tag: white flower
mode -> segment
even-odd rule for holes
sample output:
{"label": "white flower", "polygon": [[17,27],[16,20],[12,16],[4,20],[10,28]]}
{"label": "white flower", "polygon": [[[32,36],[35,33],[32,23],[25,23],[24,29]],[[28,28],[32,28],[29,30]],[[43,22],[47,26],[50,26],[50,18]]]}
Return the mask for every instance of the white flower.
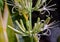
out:
{"label": "white flower", "polygon": [[47,5],[46,2],[45,3],[42,8],[41,8],[37,11],[40,11],[42,15],[43,14],[46,12],[48,12],[48,15],[50,15],[50,11],[54,11],[58,8],[52,8],[57,5],[55,4],[53,4],[49,6],[48,5],[51,1],[49,1]]}

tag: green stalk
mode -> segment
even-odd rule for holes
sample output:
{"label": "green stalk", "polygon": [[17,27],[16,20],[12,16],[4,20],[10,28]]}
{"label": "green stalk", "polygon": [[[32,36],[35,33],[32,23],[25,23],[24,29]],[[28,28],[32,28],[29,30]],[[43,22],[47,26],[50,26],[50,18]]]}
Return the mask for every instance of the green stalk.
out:
{"label": "green stalk", "polygon": [[31,20],[32,16],[32,13],[31,15],[32,11],[32,0],[30,0],[30,4],[29,8],[30,6],[29,11],[29,16],[30,26],[30,30],[32,30],[32,18]]}
{"label": "green stalk", "polygon": [[34,35],[33,38],[34,38],[34,42],[39,42],[38,36],[36,35]]}
{"label": "green stalk", "polygon": [[30,38],[30,42],[33,42],[33,36],[31,32],[32,30],[32,13],[31,15],[32,11],[32,0],[30,0],[29,12],[29,24],[30,22],[29,30]]}
{"label": "green stalk", "polygon": [[33,42],[33,36],[30,36],[30,42]]}
{"label": "green stalk", "polygon": [[30,30],[32,30],[32,18],[31,20],[32,16],[30,11],[29,15],[29,19],[30,25]]}

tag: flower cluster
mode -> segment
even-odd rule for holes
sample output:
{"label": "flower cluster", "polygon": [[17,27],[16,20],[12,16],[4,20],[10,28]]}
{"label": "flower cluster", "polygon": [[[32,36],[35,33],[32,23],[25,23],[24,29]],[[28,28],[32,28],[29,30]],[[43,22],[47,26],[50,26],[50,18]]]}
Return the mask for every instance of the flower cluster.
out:
{"label": "flower cluster", "polygon": [[[37,22],[34,24],[34,27],[32,28],[32,13],[33,11],[40,11],[41,14],[45,14],[46,11],[48,12],[48,15],[50,15],[50,11],[55,11],[56,8],[53,8],[53,6],[55,6],[56,4],[50,5],[49,7],[48,5],[52,0],[49,1],[47,5],[46,2],[47,0],[37,0],[37,3],[36,3],[35,7],[32,7],[32,0],[14,0],[13,2],[14,2],[14,4],[10,4],[8,3],[8,5],[13,5],[12,12],[15,13],[14,11],[15,8],[19,12],[19,14],[22,14],[23,15],[26,21],[26,26],[24,25],[24,23],[22,19],[20,19],[20,23],[17,20],[16,23],[20,29],[20,31],[15,29],[16,29],[10,26],[10,25],[7,26],[17,33],[23,36],[29,36],[30,37],[31,36],[32,37],[32,36],[35,36],[38,35],[39,32],[44,31],[46,29],[48,30],[44,33],[42,35],[47,35],[48,36],[51,34],[50,30],[48,29],[48,24],[51,18],[48,16],[47,19],[45,21],[43,21],[43,23],[42,23],[42,20],[40,20],[40,18],[37,19]],[[49,34],[46,33],[49,31]],[[42,6],[44,6],[42,7]],[[41,34],[40,34],[41,35]]]}

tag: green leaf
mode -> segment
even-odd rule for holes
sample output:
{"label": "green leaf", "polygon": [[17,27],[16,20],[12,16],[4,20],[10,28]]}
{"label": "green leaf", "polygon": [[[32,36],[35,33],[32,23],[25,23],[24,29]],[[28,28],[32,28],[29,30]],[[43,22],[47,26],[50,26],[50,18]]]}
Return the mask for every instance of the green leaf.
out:
{"label": "green leaf", "polygon": [[0,0],[0,8],[3,9],[3,0]]}
{"label": "green leaf", "polygon": [[[14,31],[12,31],[8,26],[7,30],[9,42],[17,42],[16,36]],[[10,15],[10,14],[9,12],[8,19],[8,23],[7,24],[13,27],[13,23],[12,19]]]}

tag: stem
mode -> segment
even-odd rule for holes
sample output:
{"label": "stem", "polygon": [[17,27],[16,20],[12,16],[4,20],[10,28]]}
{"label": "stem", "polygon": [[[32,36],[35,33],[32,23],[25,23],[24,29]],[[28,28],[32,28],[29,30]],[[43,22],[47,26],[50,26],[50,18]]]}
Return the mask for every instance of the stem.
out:
{"label": "stem", "polygon": [[30,15],[32,15],[30,11],[29,16],[30,26],[30,30],[32,30],[32,18],[31,20],[32,16]]}
{"label": "stem", "polygon": [[31,36],[30,37],[30,42],[39,42],[39,40],[38,36],[34,35],[33,35]]}
{"label": "stem", "polygon": [[33,42],[33,36],[30,36],[30,42]]}
{"label": "stem", "polygon": [[38,36],[34,35],[33,38],[34,38],[34,42],[39,42]]}
{"label": "stem", "polygon": [[32,30],[32,18],[31,20],[32,16],[32,13],[31,15],[32,11],[32,0],[30,0],[30,3],[29,14],[30,26],[30,30]]}

